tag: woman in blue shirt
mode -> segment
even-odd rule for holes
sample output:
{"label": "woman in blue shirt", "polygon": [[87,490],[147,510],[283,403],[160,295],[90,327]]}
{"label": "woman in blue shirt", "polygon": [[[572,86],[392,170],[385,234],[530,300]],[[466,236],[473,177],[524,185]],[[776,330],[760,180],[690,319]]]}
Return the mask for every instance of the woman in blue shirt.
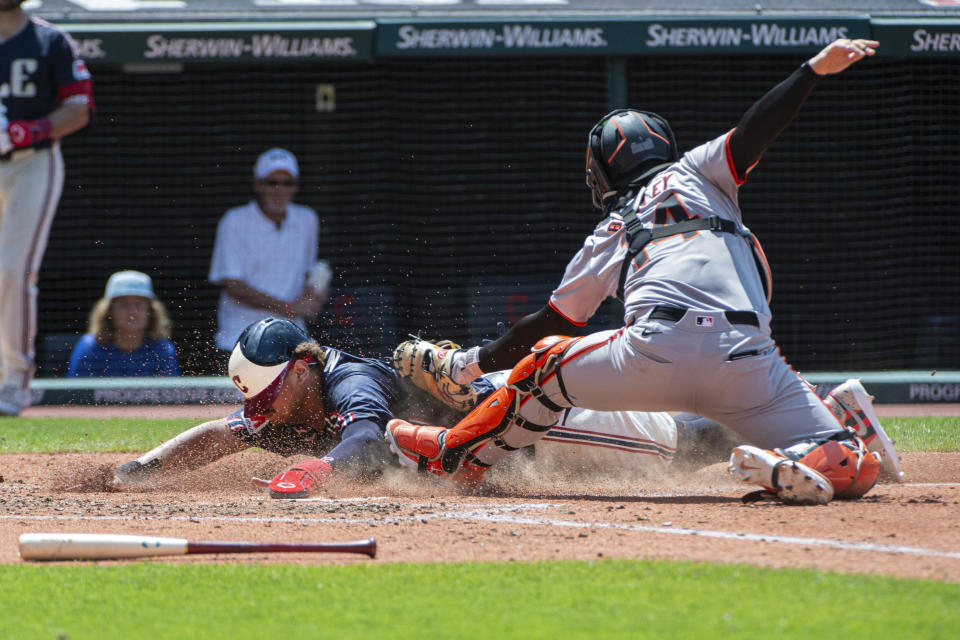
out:
{"label": "woman in blue shirt", "polygon": [[113,274],[108,280],[104,295],[92,309],[89,320],[89,332],[78,341],[71,355],[67,377],[179,376],[179,367],[174,345],[170,340],[170,322],[164,306],[154,294],[150,277],[138,271],[122,271]]}

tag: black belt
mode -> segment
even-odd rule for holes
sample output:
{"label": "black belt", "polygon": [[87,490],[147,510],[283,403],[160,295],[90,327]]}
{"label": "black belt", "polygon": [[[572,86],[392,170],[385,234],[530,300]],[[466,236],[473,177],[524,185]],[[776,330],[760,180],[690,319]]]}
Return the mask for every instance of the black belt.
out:
{"label": "black belt", "polygon": [[[687,310],[683,308],[663,305],[659,305],[654,307],[649,316],[650,319],[663,320],[677,322],[683,318]],[[726,319],[732,324],[742,324],[751,325],[759,328],[760,324],[756,313],[749,311],[724,311],[723,313]]]}

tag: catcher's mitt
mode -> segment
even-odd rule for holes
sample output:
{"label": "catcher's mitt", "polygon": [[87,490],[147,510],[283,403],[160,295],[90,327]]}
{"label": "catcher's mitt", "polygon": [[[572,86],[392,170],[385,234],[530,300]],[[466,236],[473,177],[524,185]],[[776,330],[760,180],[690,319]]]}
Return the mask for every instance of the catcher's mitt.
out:
{"label": "catcher's mitt", "polygon": [[393,365],[399,376],[410,381],[416,386],[458,411],[466,412],[473,409],[477,402],[477,393],[471,385],[461,385],[453,381],[451,374],[454,353],[461,347],[446,339],[435,344],[415,337],[398,345],[393,353]]}

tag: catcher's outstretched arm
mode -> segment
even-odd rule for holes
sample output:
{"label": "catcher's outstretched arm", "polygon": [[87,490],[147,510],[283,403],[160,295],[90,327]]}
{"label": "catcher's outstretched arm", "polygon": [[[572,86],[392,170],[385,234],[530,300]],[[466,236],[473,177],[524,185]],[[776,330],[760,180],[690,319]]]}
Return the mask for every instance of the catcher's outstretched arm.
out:
{"label": "catcher's outstretched arm", "polygon": [[749,168],[758,162],[764,152],[796,116],[821,76],[841,72],[864,57],[874,55],[878,42],[864,39],[838,39],[825,48],[753,104],[742,117],[730,138],[730,156],[738,176],[743,180]]}
{"label": "catcher's outstretched arm", "polygon": [[510,369],[525,356],[539,339],[552,335],[561,335],[574,336],[582,327],[572,323],[548,304],[539,310],[524,317],[511,327],[503,336],[480,348],[478,364],[483,372],[488,373],[495,371]]}

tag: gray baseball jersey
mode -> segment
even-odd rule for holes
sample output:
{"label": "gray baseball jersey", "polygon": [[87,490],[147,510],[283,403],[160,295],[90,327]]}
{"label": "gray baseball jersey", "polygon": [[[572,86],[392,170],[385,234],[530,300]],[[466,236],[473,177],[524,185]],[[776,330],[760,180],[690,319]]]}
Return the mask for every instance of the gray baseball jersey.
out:
{"label": "gray baseball jersey", "polygon": [[[755,310],[768,326],[770,313],[748,238],[734,234],[696,231],[651,242],[633,261],[624,286],[625,320],[628,325],[636,318],[643,317],[656,304],[710,311],[735,310]],[[677,223],[687,219],[717,216],[743,226],[738,200],[739,181],[730,163],[727,143],[728,133],[687,152],[680,160],[653,178],[630,205],[645,228]],[[550,304],[571,321],[584,325],[605,298],[615,294],[627,248],[623,218],[615,212],[600,223],[579,252],[568,265],[563,280],[551,297]]]}
{"label": "gray baseball jersey", "polygon": [[[770,313],[748,239],[733,232],[695,231],[650,242],[629,267],[624,286],[625,328],[586,336],[565,350],[558,372],[541,382],[544,394],[558,406],[573,406],[600,411],[689,411],[727,425],[749,442],[765,448],[786,447],[804,441],[827,438],[843,428],[807,383],[788,366],[770,335]],[[676,223],[688,218],[718,216],[743,229],[736,193],[741,183],[729,159],[728,134],[697,147],[651,180],[629,205],[646,228]],[[622,216],[610,215],[597,228],[570,263],[549,304],[575,324],[585,324],[603,300],[616,292],[628,247]],[[537,425],[555,424],[560,414],[539,402],[522,402],[519,415]],[[526,429],[510,429],[500,437],[510,447],[523,447],[541,436]],[[475,453],[481,462],[491,463],[504,454],[500,447],[485,447]],[[652,313],[657,306],[670,308],[671,313]]]}

